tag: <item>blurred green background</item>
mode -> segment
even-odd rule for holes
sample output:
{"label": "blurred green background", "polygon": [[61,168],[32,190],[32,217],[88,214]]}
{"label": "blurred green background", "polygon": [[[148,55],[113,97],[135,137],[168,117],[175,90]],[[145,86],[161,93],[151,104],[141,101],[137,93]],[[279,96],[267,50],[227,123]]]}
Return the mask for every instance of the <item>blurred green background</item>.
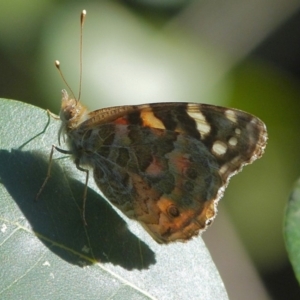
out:
{"label": "blurred green background", "polygon": [[167,101],[182,101],[214,104],[238,108],[256,115],[266,123],[269,134],[269,141],[264,157],[232,179],[219,208],[219,215],[211,229],[203,236],[227,288],[230,299],[300,299],[300,291],[287,258],[282,235],[283,216],[290,189],[300,173],[299,144],[300,112],[300,2],[292,0],[256,1],[252,0],[210,1],[164,0],[98,1],[12,0],[1,1],[0,38],[0,97],[24,101],[59,113],[61,92],[65,86],[54,66],[54,60],[60,60],[63,73],[76,96],[79,88],[79,18],[82,8],[87,10],[83,41],[83,65],[82,102],[92,110],[108,106]]}

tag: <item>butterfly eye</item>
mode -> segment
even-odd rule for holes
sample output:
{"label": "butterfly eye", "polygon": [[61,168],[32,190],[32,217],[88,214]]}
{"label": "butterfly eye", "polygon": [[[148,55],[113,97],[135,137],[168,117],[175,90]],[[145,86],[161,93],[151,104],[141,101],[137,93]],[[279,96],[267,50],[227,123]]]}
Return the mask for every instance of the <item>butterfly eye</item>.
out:
{"label": "butterfly eye", "polygon": [[178,209],[175,205],[170,205],[167,209],[168,214],[172,217],[174,217],[174,218],[179,216],[180,214],[179,210]]}

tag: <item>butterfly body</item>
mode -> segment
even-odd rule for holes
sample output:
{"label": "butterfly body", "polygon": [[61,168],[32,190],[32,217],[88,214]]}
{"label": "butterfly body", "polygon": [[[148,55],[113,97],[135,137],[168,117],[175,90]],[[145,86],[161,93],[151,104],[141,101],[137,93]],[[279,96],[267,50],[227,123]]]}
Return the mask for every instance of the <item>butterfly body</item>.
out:
{"label": "butterfly body", "polygon": [[175,241],[185,241],[205,230],[215,217],[217,210],[217,203],[222,196],[230,177],[240,170],[246,164],[250,163],[261,156],[266,144],[267,135],[265,125],[257,118],[247,113],[238,110],[203,104],[187,103],[162,103],[106,108],[90,112],[78,101],[69,97],[64,90],[60,116],[62,123],[59,136],[63,135],[77,165],[83,168],[87,167],[93,169],[95,182],[107,199],[129,217],[140,222],[157,242],[164,243]]}

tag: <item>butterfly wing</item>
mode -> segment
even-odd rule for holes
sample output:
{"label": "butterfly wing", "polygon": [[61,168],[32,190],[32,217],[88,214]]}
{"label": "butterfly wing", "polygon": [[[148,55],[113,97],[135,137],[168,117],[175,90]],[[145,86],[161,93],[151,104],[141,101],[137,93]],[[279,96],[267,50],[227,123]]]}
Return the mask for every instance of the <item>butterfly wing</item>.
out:
{"label": "butterfly wing", "polygon": [[88,119],[80,125],[82,139],[80,147],[85,150],[80,160],[92,166],[96,183],[106,197],[127,215],[141,222],[157,242],[166,243],[177,240],[187,240],[206,228],[215,217],[217,201],[221,198],[231,176],[241,169],[243,165],[250,163],[261,156],[265,147],[267,137],[265,125],[257,118],[247,113],[238,110],[201,104],[181,103],[159,103],[146,105],[117,107],[91,112]]}

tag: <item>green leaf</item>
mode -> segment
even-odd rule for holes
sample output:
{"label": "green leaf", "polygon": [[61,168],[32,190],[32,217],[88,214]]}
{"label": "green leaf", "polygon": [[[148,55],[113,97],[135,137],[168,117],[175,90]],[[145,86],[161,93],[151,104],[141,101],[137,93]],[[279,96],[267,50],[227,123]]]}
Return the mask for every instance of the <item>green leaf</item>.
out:
{"label": "green leaf", "polygon": [[174,243],[170,245],[159,245],[147,234],[137,222],[129,220],[111,206],[100,194],[91,177],[88,191],[86,213],[87,226],[83,225],[81,214],[85,175],[78,171],[70,158],[55,152],[50,178],[38,200],[34,201],[47,173],[51,145],[57,143],[57,133],[61,122],[49,117],[45,110],[12,100],[0,100],[0,255],[1,259],[0,286],[0,299],[42,299],[148,299],[228,299],[224,286],[205,246],[200,237],[186,243]]}
{"label": "green leaf", "polygon": [[284,233],[286,246],[290,260],[292,264],[296,277],[300,284],[300,250],[299,252],[300,246],[300,180],[298,180],[295,185],[288,202],[285,215]]}

